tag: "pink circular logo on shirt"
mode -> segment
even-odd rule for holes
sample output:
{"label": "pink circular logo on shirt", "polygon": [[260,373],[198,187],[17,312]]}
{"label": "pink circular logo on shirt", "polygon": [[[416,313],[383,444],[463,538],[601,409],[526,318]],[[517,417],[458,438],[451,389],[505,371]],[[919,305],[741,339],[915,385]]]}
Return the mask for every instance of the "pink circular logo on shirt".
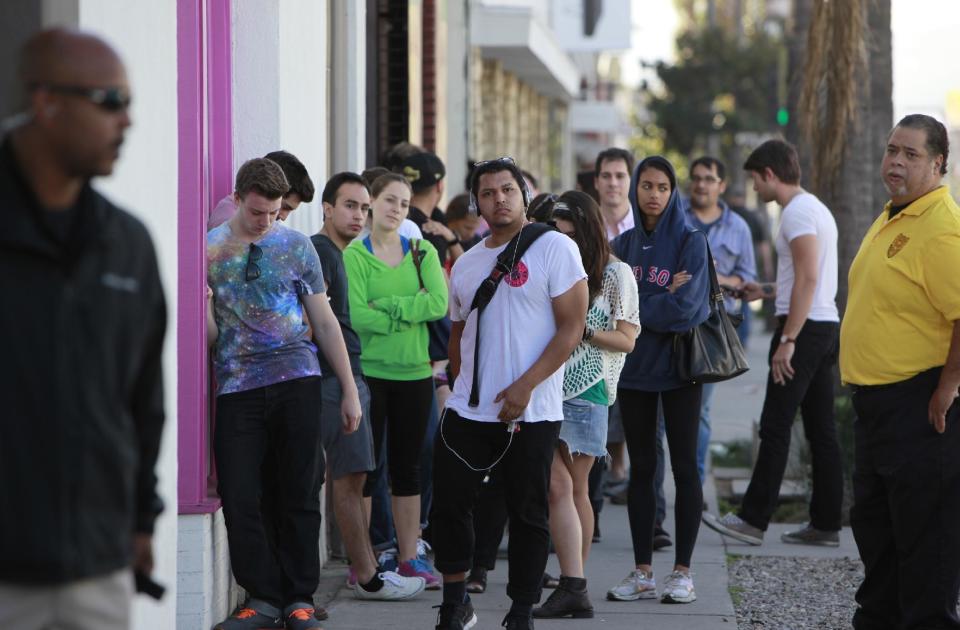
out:
{"label": "pink circular logo on shirt", "polygon": [[516,288],[522,286],[527,282],[529,275],[528,268],[521,260],[507,276],[505,280],[510,286]]}

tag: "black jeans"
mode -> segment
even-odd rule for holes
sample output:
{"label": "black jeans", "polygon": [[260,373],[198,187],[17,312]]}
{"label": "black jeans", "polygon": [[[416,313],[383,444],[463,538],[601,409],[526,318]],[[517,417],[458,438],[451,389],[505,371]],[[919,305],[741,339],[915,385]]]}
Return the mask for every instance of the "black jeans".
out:
{"label": "black jeans", "polygon": [[702,509],[702,488],[697,467],[697,452],[701,385],[697,384],[661,392],[649,392],[626,389],[617,390],[627,447],[631,463],[628,497],[628,509],[635,564],[650,564],[652,560],[652,546],[656,517],[655,479],[658,462],[658,402],[662,402],[664,424],[676,488],[675,516],[676,526],[676,564],[689,567],[698,532]]}
{"label": "black jeans", "polygon": [[[232,569],[237,581],[251,596],[280,607],[296,602],[311,602],[319,580],[320,493],[324,463],[320,439],[321,377],[306,377],[241,392],[221,395],[217,399],[214,444],[218,476],[218,491],[223,504]],[[276,467],[272,475],[264,473],[262,466],[268,455]],[[275,527],[275,540],[266,532]]]}
{"label": "black jeans", "polygon": [[954,404],[948,413],[945,434],[937,434],[927,420],[927,408],[942,371],[938,367],[891,386],[856,389],[853,398],[857,419],[855,425],[854,505],[851,511],[852,528],[865,569],[865,578],[856,595],[859,606],[852,623],[857,630],[933,628],[960,628],[956,606],[960,589],[960,405]]}
{"label": "black jeans", "polygon": [[[458,458],[457,454],[476,468],[488,467],[501,455],[510,437],[505,424],[467,420],[448,409],[444,412],[435,442],[434,461],[434,497],[432,519],[437,570],[445,574],[467,572],[472,568],[475,543],[473,513],[482,481],[486,473],[472,470]],[[519,428],[499,465],[502,469],[505,500],[510,522],[508,595],[514,602],[533,605],[540,601],[542,575],[546,565],[549,547],[548,498],[551,465],[560,430],[560,422],[519,423]]]}
{"label": "black jeans", "polygon": [[473,566],[494,570],[497,556],[508,518],[505,493],[503,467],[499,466],[489,472],[486,480],[482,483],[473,513],[474,541],[475,539]]}
{"label": "black jeans", "polygon": [[378,468],[367,476],[363,496],[371,496],[380,476],[383,472],[381,453],[386,448],[386,467],[389,474],[391,493],[395,496],[414,496],[420,494],[420,457],[434,399],[433,377],[410,381],[400,381],[366,377],[371,394],[370,416]]}
{"label": "black jeans", "polygon": [[[782,385],[774,384],[771,371],[768,377],[759,430],[760,441],[758,457],[739,514],[744,521],[765,531],[778,503],[779,492],[788,459],[792,425],[799,408],[812,458],[812,491],[809,511],[811,526],[822,531],[838,531],[841,527],[843,480],[841,457],[836,432],[834,410],[834,367],[837,360],[839,324],[832,322],[822,322],[807,320],[798,336],[791,364],[795,372],[794,377]],[[772,358],[779,345],[783,322],[781,317],[781,323],[772,338],[768,360]]]}

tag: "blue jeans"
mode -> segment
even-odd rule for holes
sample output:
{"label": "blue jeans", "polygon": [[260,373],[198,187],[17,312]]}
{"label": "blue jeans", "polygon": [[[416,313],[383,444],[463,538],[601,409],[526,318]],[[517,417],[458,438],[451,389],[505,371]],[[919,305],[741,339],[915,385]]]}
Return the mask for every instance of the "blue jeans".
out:
{"label": "blue jeans", "polygon": [[705,462],[711,436],[710,406],[716,383],[707,383],[702,385],[702,397],[699,420],[699,427],[697,457],[697,463],[700,479],[702,484],[705,478]]}

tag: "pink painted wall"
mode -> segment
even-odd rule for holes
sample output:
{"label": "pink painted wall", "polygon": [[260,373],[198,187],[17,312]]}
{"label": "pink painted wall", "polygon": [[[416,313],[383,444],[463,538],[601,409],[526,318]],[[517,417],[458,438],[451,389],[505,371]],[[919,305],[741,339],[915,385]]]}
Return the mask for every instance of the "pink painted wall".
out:
{"label": "pink painted wall", "polygon": [[215,512],[220,502],[211,491],[211,460],[210,395],[207,381],[208,369],[205,322],[206,250],[206,229],[208,213],[217,200],[232,190],[231,47],[230,0],[177,0],[178,126],[179,176],[178,205],[178,299],[177,326],[178,362],[177,394],[178,442],[178,494],[179,514]]}

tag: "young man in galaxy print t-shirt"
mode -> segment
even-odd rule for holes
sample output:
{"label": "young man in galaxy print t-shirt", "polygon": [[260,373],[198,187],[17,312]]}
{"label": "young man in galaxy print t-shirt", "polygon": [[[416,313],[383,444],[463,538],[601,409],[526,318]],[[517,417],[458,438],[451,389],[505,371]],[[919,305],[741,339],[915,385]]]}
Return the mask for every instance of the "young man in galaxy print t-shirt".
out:
{"label": "young man in galaxy print t-shirt", "polygon": [[319,258],[308,236],[275,222],[289,185],[278,164],[262,157],[245,163],[237,173],[235,191],[238,210],[231,220],[208,233],[208,338],[212,347],[217,389],[214,443],[218,474],[218,489],[224,508],[232,569],[238,583],[251,595],[248,603],[216,627],[220,629],[285,628],[306,630],[318,628],[311,599],[319,580],[320,489],[324,467],[320,446],[321,369],[316,355],[318,345],[344,389],[340,408],[345,429],[355,431],[361,416],[359,397],[339,325],[327,301]]}

